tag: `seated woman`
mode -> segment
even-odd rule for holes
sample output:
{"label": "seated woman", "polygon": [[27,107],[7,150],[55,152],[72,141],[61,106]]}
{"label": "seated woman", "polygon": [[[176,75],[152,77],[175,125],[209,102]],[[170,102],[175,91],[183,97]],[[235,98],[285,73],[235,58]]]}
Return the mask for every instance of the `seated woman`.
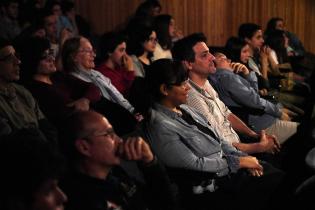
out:
{"label": "seated woman", "polygon": [[112,84],[109,78],[106,77],[100,72],[93,70],[95,66],[94,61],[96,55],[89,40],[83,37],[75,37],[67,40],[64,44],[62,51],[62,60],[64,71],[67,75],[65,83],[67,86],[67,91],[71,91],[71,96],[75,98],[80,98],[87,95],[94,100],[90,102],[90,107],[96,111],[106,116],[112,124],[120,129],[116,131],[118,134],[123,135],[134,131],[138,120],[141,120],[141,116],[135,113],[135,109]]}
{"label": "seated woman", "polygon": [[[246,197],[248,202],[257,207],[254,203],[260,200],[260,203],[267,203],[261,201],[267,201],[272,192],[279,183],[281,179],[282,173],[268,165],[260,162],[254,157],[248,155],[238,150],[222,139],[207,122],[207,119],[194,109],[184,105],[187,99],[189,87],[187,83],[188,74],[181,63],[174,63],[168,59],[162,59],[151,64],[151,68],[146,77],[149,93],[152,100],[152,105],[148,112],[147,120],[144,127],[144,132],[154,152],[161,161],[169,168],[170,174],[175,174],[172,172],[180,170],[179,174],[172,177],[178,184],[186,205],[188,209],[198,209],[198,207],[206,207],[225,209],[239,209],[244,204],[238,205],[238,199]],[[255,190],[255,195],[251,194]],[[252,175],[250,177],[247,172]]]}

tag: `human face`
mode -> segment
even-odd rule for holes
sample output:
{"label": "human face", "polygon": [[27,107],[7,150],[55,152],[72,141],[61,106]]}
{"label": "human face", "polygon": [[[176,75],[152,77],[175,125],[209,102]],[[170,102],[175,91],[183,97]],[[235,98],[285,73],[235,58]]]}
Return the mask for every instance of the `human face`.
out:
{"label": "human face", "polygon": [[170,20],[169,29],[169,34],[171,37],[175,37],[176,35],[176,28],[175,21],[173,18]]}
{"label": "human face", "polygon": [[240,56],[240,61],[245,64],[247,64],[249,59],[251,55],[251,53],[250,48],[248,44],[247,44],[241,49]]}
{"label": "human face", "polygon": [[35,193],[34,197],[34,201],[31,209],[34,210],[63,210],[64,208],[63,204],[67,201],[67,197],[59,187],[58,185],[58,181],[55,179],[50,179],[46,181],[45,181]]}
{"label": "human face", "polygon": [[111,55],[110,58],[115,65],[121,66],[123,64],[122,60],[123,62],[123,56],[125,56],[126,52],[126,42],[122,42],[121,44],[117,45],[117,46]]}
{"label": "human face", "polygon": [[192,63],[191,61],[191,66],[190,68],[191,72],[196,74],[201,75],[206,78],[209,74],[213,74],[217,71],[216,70],[214,63],[215,57],[209,52],[209,48],[207,46],[204,42],[198,42],[193,46],[193,50],[195,54],[195,59]]}
{"label": "human face", "polygon": [[52,13],[57,16],[61,16],[62,15],[62,11],[60,5],[56,4],[52,7]]}
{"label": "human face", "polygon": [[262,47],[264,43],[263,34],[262,30],[257,30],[254,34],[252,38],[250,39],[247,38],[245,39],[250,46],[253,50],[258,50]]}
{"label": "human face", "polygon": [[44,28],[41,28],[37,30],[32,34],[32,38],[33,37],[45,38],[46,36],[46,32]]}
{"label": "human face", "polygon": [[143,45],[145,51],[150,52],[154,52],[156,46],[157,40],[156,32],[154,31],[153,30],[149,38],[147,38],[149,39],[145,41]]}
{"label": "human face", "polygon": [[50,39],[56,39],[57,33],[57,16],[53,15],[52,15],[45,17],[44,23],[44,27],[47,35]]}
{"label": "human face", "polygon": [[47,75],[51,75],[52,73],[56,72],[55,59],[54,54],[53,56],[53,51],[47,49],[44,53],[41,60],[39,62],[37,72],[39,74]]}
{"label": "human face", "polygon": [[276,23],[276,24],[275,28],[279,30],[284,30],[284,22],[282,20],[278,20]]}
{"label": "human face", "polygon": [[118,154],[118,148],[122,141],[116,134],[113,129],[111,125],[107,120],[107,119],[101,116],[98,116],[96,121],[91,125],[93,130],[92,134],[85,138],[88,145],[88,151],[89,149],[88,156],[89,160],[100,165],[107,167],[115,166],[120,164],[120,158]]}
{"label": "human face", "polygon": [[75,57],[75,61],[78,65],[83,67],[84,69],[89,70],[93,69],[95,66],[94,60],[96,55],[93,48],[91,44],[88,39],[82,38],[81,37],[80,43],[80,47]]}
{"label": "human face", "polygon": [[12,19],[16,19],[18,18],[19,8],[19,4],[15,2],[11,3],[7,6],[7,9],[6,7],[8,17]]}
{"label": "human face", "polygon": [[161,12],[161,8],[159,7],[152,7],[150,11],[150,14],[153,18],[154,17],[158,16]]}
{"label": "human face", "polygon": [[190,88],[189,83],[188,85],[188,80],[186,80],[179,84],[167,84],[166,86],[168,87],[166,91],[167,93],[165,96],[165,100],[168,101],[168,104],[172,104],[170,105],[176,107],[187,102],[188,92]]}
{"label": "human face", "polygon": [[1,49],[0,50],[0,82],[4,82],[6,83],[15,81],[19,80],[20,76],[19,75],[20,70],[19,66],[21,62],[17,57],[16,54],[15,49],[11,46],[7,46]]}

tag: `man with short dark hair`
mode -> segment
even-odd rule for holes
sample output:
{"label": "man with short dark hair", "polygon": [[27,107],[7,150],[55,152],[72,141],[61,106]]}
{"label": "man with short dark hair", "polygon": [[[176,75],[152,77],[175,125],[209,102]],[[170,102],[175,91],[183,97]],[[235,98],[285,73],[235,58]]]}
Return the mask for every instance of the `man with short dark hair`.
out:
{"label": "man with short dark hair", "polygon": [[24,87],[14,83],[20,79],[19,73],[20,69],[19,66],[21,62],[17,56],[15,50],[11,44],[7,40],[0,39],[0,112],[1,124],[5,123],[8,128],[9,126],[11,131],[18,130],[24,128],[39,128],[45,135],[49,139],[55,141],[56,137],[56,130],[50,124],[42,113],[38,105],[34,99],[29,91],[24,88]]}

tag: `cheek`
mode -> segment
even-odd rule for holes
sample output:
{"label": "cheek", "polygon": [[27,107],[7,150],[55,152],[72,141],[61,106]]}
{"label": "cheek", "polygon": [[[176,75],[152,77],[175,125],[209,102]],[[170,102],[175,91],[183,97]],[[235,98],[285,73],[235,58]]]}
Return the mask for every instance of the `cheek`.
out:
{"label": "cheek", "polygon": [[33,207],[34,210],[40,210],[42,209],[51,210],[55,209],[58,205],[56,199],[54,195],[50,193],[49,195],[44,195],[36,197],[35,200]]}

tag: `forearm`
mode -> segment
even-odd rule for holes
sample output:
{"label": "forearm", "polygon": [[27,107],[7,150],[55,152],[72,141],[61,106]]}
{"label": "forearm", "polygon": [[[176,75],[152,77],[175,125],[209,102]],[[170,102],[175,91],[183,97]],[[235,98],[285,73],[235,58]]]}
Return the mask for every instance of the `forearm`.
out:
{"label": "forearm", "polygon": [[240,119],[235,115],[232,112],[228,117],[228,119],[230,122],[234,130],[238,132],[246,135],[250,137],[254,137],[254,138],[258,137],[258,134],[251,129]]}
{"label": "forearm", "polygon": [[234,148],[235,147],[239,150],[246,153],[250,154],[261,153],[262,151],[261,145],[258,143],[252,143],[248,144],[240,143],[233,143]]}

